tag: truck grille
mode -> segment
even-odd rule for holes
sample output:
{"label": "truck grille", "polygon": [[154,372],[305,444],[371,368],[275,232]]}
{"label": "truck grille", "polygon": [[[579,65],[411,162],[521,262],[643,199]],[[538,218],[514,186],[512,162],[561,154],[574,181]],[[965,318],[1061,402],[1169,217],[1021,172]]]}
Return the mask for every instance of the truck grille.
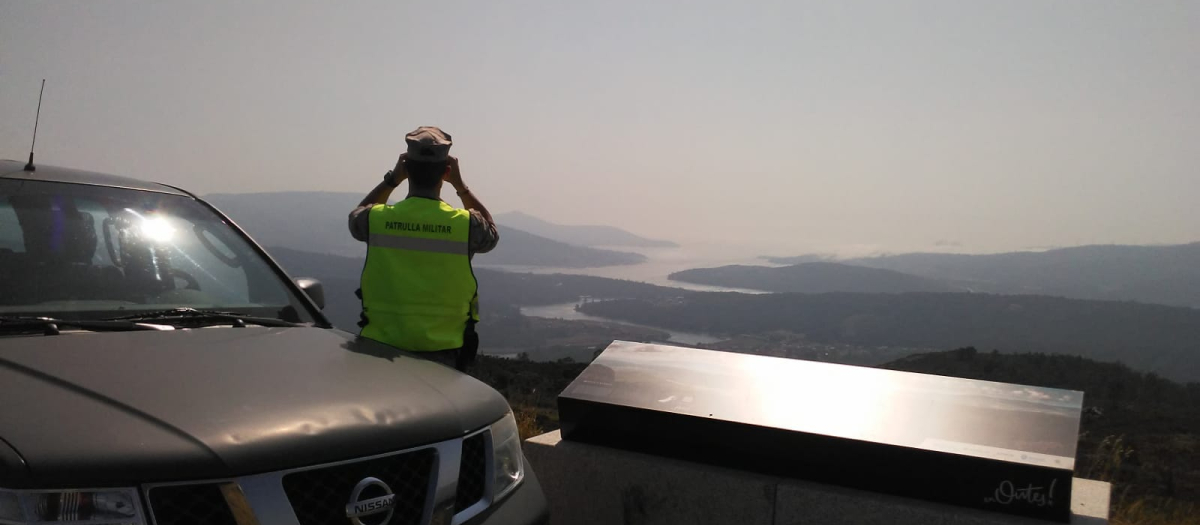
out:
{"label": "truck grille", "polygon": [[236,521],[222,493],[219,485],[210,483],[154,487],[148,491],[148,499],[156,525],[236,525]]}
{"label": "truck grille", "polygon": [[421,521],[429,494],[431,475],[436,456],[435,448],[427,448],[412,452],[291,473],[282,478],[284,490],[301,525],[327,525],[347,522],[346,507],[348,500],[356,485],[365,478],[373,477],[385,482],[395,495],[396,508],[392,517],[385,525],[417,525]]}
{"label": "truck grille", "polygon": [[460,512],[480,501],[484,496],[486,485],[487,464],[485,435],[481,433],[467,438],[463,441],[460,468],[457,485],[455,512]]}

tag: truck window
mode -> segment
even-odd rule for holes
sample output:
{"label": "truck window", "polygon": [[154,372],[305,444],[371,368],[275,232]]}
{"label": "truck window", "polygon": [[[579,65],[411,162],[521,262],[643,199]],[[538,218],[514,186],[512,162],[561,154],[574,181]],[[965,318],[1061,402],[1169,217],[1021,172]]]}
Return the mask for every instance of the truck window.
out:
{"label": "truck window", "polygon": [[[29,181],[0,181],[0,283],[0,315],[49,315],[59,317],[106,318],[181,307],[222,310],[271,317],[306,317],[306,311],[272,267],[222,218],[191,197],[108,187]],[[308,321],[312,319],[286,319],[292,321]]]}

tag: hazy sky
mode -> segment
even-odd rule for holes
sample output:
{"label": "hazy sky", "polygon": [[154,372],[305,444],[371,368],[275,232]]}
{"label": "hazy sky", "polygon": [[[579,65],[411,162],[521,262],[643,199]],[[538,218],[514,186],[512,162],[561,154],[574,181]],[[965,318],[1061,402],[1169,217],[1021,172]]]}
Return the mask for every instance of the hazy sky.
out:
{"label": "hazy sky", "polygon": [[780,255],[813,250],[867,251],[921,248],[981,251],[1092,243],[1174,243],[1200,240],[1200,1],[1029,1],[645,2],[244,2],[0,1],[0,157],[22,159],[27,155],[40,79],[48,78],[36,156],[44,163],[99,170],[176,184],[203,193],[293,190],[368,191],[394,162],[406,132],[420,125],[438,125],[453,134],[467,182],[493,211],[521,210],[561,223],[609,223],[648,235],[684,241],[740,241]]}

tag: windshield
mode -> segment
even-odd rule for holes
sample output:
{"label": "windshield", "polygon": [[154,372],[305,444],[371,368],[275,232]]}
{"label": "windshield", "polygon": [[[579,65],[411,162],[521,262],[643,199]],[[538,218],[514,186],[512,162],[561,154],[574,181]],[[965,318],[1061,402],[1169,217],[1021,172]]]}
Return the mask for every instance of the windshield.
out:
{"label": "windshield", "polygon": [[100,319],[177,308],[211,309],[300,322],[313,322],[312,316],[289,289],[276,271],[222,218],[191,197],[107,187],[33,181],[0,180],[0,317],[38,315],[69,319]]}

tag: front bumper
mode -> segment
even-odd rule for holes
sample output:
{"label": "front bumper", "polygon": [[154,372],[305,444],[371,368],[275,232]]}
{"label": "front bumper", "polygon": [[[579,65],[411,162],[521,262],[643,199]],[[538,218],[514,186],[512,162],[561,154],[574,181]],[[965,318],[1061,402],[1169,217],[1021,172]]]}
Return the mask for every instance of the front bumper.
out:
{"label": "front bumper", "polygon": [[[430,490],[424,497],[410,501],[424,501],[424,510],[409,508],[424,514],[419,523],[430,525],[509,524],[517,525],[548,523],[548,506],[539,481],[523,455],[524,477],[516,487],[498,499],[490,500],[490,482],[482,501],[461,510],[456,510],[456,498],[464,440],[482,436],[487,439],[486,449],[492,448],[487,428],[473,435],[394,453],[329,464],[241,477],[233,479],[161,484],[142,487],[148,511],[148,525],[174,522],[157,514],[160,508],[180,509],[183,505],[155,505],[153,492],[159,488],[180,487],[215,488],[219,486],[237,486],[237,498],[262,525],[301,525],[305,523],[341,521],[342,517],[321,516],[329,512],[300,512],[297,501],[326,500],[317,492],[315,498],[309,497],[312,492],[302,492],[299,500],[290,499],[283,482],[285,477],[295,473],[320,472],[332,475],[335,469],[369,463],[370,470],[382,465],[380,461],[421,453],[434,455],[430,475],[426,481]],[[346,512],[341,498],[351,499],[350,490],[340,490],[338,496],[336,513]],[[231,509],[237,506],[225,495]],[[490,467],[486,473],[487,479],[493,475]],[[222,524],[232,524],[231,520],[222,520]],[[188,501],[198,502],[196,497]]]}

